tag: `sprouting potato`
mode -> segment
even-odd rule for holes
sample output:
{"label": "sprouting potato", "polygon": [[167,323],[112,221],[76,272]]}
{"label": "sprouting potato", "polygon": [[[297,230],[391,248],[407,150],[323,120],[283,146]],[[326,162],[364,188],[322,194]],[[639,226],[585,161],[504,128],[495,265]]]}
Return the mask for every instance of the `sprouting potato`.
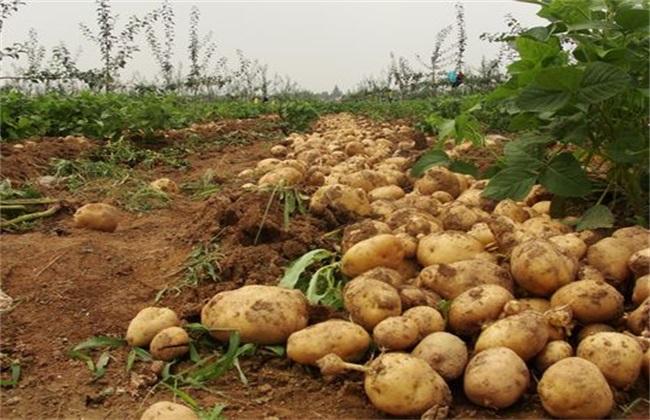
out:
{"label": "sprouting potato", "polygon": [[179,193],[179,188],[175,182],[168,178],[160,178],[151,182],[150,185],[153,189],[167,193]]}
{"label": "sprouting potato", "polygon": [[401,240],[395,236],[390,234],[380,234],[357,243],[347,250],[341,261],[341,271],[348,276],[353,277],[371,269],[377,267],[396,268],[404,257],[404,251]]}
{"label": "sprouting potato", "polygon": [[452,331],[458,334],[467,335],[471,335],[480,331],[482,326],[498,318],[505,304],[514,298],[511,292],[501,286],[493,284],[487,284],[468,289],[452,300],[448,315],[449,325]]}
{"label": "sprouting potato", "polygon": [[445,327],[445,320],[439,311],[429,306],[415,306],[405,311],[402,316],[411,319],[417,323],[420,338],[425,337],[434,332],[444,331]]}
{"label": "sprouting potato", "polygon": [[434,370],[447,381],[456,379],[462,375],[467,364],[468,356],[467,348],[463,340],[452,334],[440,331],[427,335],[413,350],[411,354],[426,361]]}
{"label": "sprouting potato", "polygon": [[511,265],[510,270],[515,281],[522,287],[533,294],[541,296],[548,296],[556,290],[574,280],[577,270],[577,263],[575,259],[565,255],[551,242],[541,239],[535,239],[519,244],[513,248],[511,256]]}
{"label": "sprouting potato", "polygon": [[346,284],[343,290],[343,299],[345,308],[350,314],[351,320],[370,331],[381,321],[391,316],[397,316],[401,314],[401,302],[398,291],[390,285],[382,281],[361,277],[352,280]]}
{"label": "sprouting potato", "polygon": [[381,350],[391,350],[396,351],[409,349],[415,345],[419,337],[419,326],[417,322],[409,317],[399,316],[391,316],[379,322],[373,329],[373,340]]}
{"label": "sprouting potato", "polygon": [[455,231],[444,231],[446,232],[433,233],[421,238],[418,244],[417,253],[418,262],[425,267],[436,264],[448,264],[463,260],[468,260],[484,250],[483,244],[473,237],[463,232]]}
{"label": "sprouting potato", "polygon": [[133,318],[128,327],[126,334],[126,341],[130,346],[139,347],[143,347],[148,346],[154,337],[161,331],[167,328],[177,326],[181,323],[174,311],[168,308],[160,307],[148,307],[143,309]]}
{"label": "sprouting potato", "polygon": [[632,254],[628,261],[628,265],[631,271],[637,276],[643,276],[647,275],[650,271],[650,248],[646,248]]}
{"label": "sprouting potato", "polygon": [[166,361],[170,361],[176,358],[183,356],[189,352],[190,337],[183,328],[174,326],[166,328],[155,335],[149,346],[150,352],[154,359]]}
{"label": "sprouting potato", "polygon": [[509,301],[503,306],[502,316],[507,316],[517,314],[529,310],[535,311],[540,313],[544,313],[551,309],[550,301],[546,299],[542,298],[522,298]]}
{"label": "sprouting potato", "polygon": [[562,359],[574,356],[574,352],[572,347],[568,342],[561,340],[554,340],[548,342],[546,345],[535,358],[535,365],[538,370],[542,372],[555,363]]}
{"label": "sprouting potato", "polygon": [[623,312],[623,304],[624,298],[615,288],[607,283],[599,281],[583,280],[570,283],[557,290],[552,296],[550,301],[552,307],[566,306],[570,307],[573,312],[575,319],[585,324],[589,323],[606,322],[611,321],[621,316]]}
{"label": "sprouting potato", "polygon": [[287,356],[296,363],[313,365],[318,360],[328,354],[333,353],[347,361],[355,361],[367,351],[371,341],[369,334],[361,326],[345,320],[331,319],[292,333],[287,340]]}
{"label": "sprouting potato", "polygon": [[548,323],[542,314],[534,311],[524,311],[524,312],[501,319],[491,324],[480,333],[475,345],[475,352],[480,352],[489,348],[500,347],[507,347],[514,351],[520,357],[526,362],[531,359],[543,349],[548,340]]}
{"label": "sprouting potato", "polygon": [[195,414],[193,410],[186,406],[168,401],[160,401],[153,404],[144,412],[140,418],[140,420],[199,420],[199,417]]}
{"label": "sprouting potato", "polygon": [[90,203],[81,207],[74,213],[73,218],[75,226],[79,228],[84,228],[107,232],[114,232],[116,229],[120,221],[120,214],[118,209],[108,204],[102,203]]}
{"label": "sprouting potato", "polygon": [[613,332],[599,332],[583,339],[578,346],[577,351],[577,356],[590,361],[598,367],[610,384],[618,388],[626,389],[634,383],[640,374],[643,356],[643,350],[637,339],[621,333]]}

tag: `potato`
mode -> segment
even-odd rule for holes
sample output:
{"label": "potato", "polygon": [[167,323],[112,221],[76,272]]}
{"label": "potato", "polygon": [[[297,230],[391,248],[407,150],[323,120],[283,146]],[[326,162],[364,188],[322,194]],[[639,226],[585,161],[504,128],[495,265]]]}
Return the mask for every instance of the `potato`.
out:
{"label": "potato", "polygon": [[415,306],[405,311],[402,316],[413,320],[417,323],[420,338],[425,337],[434,332],[444,331],[445,327],[445,320],[439,311],[429,306]]}
{"label": "potato", "polygon": [[475,238],[485,246],[495,242],[495,238],[487,223],[483,222],[480,222],[473,225],[467,234]]}
{"label": "potato", "polygon": [[607,324],[598,323],[589,324],[584,326],[580,331],[577,336],[577,342],[579,343],[584,339],[594,334],[601,332],[614,332],[615,330],[613,327]]}
{"label": "potato", "polygon": [[395,416],[418,416],[434,406],[444,407],[451,403],[451,393],[443,378],[438,374],[422,359],[403,353],[384,353],[370,363],[369,368],[364,380],[364,388],[367,395],[373,405],[382,411]]}
{"label": "potato", "polygon": [[636,280],[632,295],[632,300],[633,304],[637,306],[641,304],[644,300],[650,296],[650,275],[644,275]]}
{"label": "potato", "polygon": [[444,231],[446,232],[433,233],[421,238],[418,244],[417,253],[418,262],[425,267],[436,264],[449,264],[458,261],[471,259],[477,254],[483,251],[483,244],[473,237],[463,232],[453,231]]}
{"label": "potato", "polygon": [[548,296],[556,290],[574,280],[577,272],[577,263],[575,259],[566,256],[551,242],[541,239],[533,239],[522,243],[514,247],[511,254],[510,267],[512,276],[519,285],[529,292],[541,296]]}
{"label": "potato", "polygon": [[590,361],[598,367],[605,377],[608,382],[615,387],[625,389],[629,388],[636,380],[640,374],[643,356],[643,350],[636,339],[625,334],[614,332],[599,332],[583,339],[578,346],[577,351],[577,356]]}
{"label": "potato", "polygon": [[272,147],[271,146],[270,151],[271,155],[275,157],[282,157],[286,155],[288,150],[286,146],[280,145],[276,145]]}
{"label": "potato", "polygon": [[561,340],[554,340],[548,342],[544,348],[538,354],[535,359],[535,365],[540,372],[542,372],[555,363],[562,359],[574,356],[574,352],[572,347],[568,342]]}
{"label": "potato", "polygon": [[361,221],[349,225],[344,228],[341,243],[341,250],[343,254],[354,245],[357,243],[370,238],[379,234],[387,234],[391,233],[391,228],[386,224],[379,221],[369,219],[365,219]]}
{"label": "potato", "polygon": [[628,314],[626,322],[627,328],[636,335],[647,335],[650,330],[650,297],[644,300],[636,309]]}
{"label": "potato", "polygon": [[371,212],[370,203],[365,192],[361,189],[338,184],[321,186],[312,196],[309,207],[310,211],[317,215],[321,215],[326,214],[328,210],[338,216],[342,216],[346,218],[352,218],[360,216],[368,216]]}
{"label": "potato", "polygon": [[650,230],[637,225],[618,229],[612,235],[613,238],[623,241],[629,249],[631,249],[633,253],[648,247],[650,242]]}
{"label": "potato", "polygon": [[414,236],[412,236],[405,232],[398,232],[394,235],[399,238],[401,242],[404,253],[405,258],[411,258],[415,257],[417,251],[417,247],[418,241]]}
{"label": "potato", "polygon": [[114,232],[119,224],[120,218],[120,214],[118,209],[108,204],[102,203],[89,203],[77,209],[73,216],[74,223],[75,227],[108,232]]}
{"label": "potato", "polygon": [[217,293],[201,310],[201,323],[211,330],[211,335],[219,341],[228,341],[231,331],[239,331],[241,342],[268,345],[284,343],[291,334],[306,327],[308,322],[308,303],[302,292],[274,286],[254,285],[248,285],[234,290]]}
{"label": "potato", "polygon": [[550,214],[551,201],[543,200],[545,201],[540,201],[536,203],[531,206],[533,210],[540,214],[546,214],[546,215]]}
{"label": "potato", "polygon": [[467,231],[471,229],[473,225],[489,218],[488,214],[479,209],[468,207],[460,203],[453,203],[443,208],[440,217],[445,230],[450,230]]}
{"label": "potato", "polygon": [[367,193],[376,188],[386,186],[388,185],[388,181],[384,175],[376,171],[364,169],[360,171],[345,175],[340,178],[340,183],[355,188],[361,188]]}
{"label": "potato", "polygon": [[368,193],[369,200],[372,202],[380,199],[389,200],[397,200],[403,197],[405,193],[403,189],[396,185],[389,185],[376,188],[372,190]]}
{"label": "potato", "polygon": [[160,178],[151,182],[150,185],[153,189],[167,193],[179,193],[179,188],[175,182],[168,178]]}
{"label": "potato", "polygon": [[530,379],[529,371],[524,361],[514,352],[510,349],[505,347],[495,347],[476,354],[469,362],[465,371],[463,384],[465,393],[470,400],[476,404],[485,407],[498,409],[507,407],[513,404],[521,397],[528,386]]}
{"label": "potato", "polygon": [[512,300],[506,303],[503,308],[502,312],[503,316],[507,316],[517,314],[529,310],[535,311],[540,313],[544,313],[550,309],[551,309],[550,301],[546,299],[540,298],[522,298],[520,299]]}
{"label": "potato", "polygon": [[452,195],[445,191],[437,191],[433,193],[432,192],[431,197],[441,203],[445,203],[449,202],[454,201],[454,197]]}
{"label": "potato", "polygon": [[279,159],[275,158],[268,158],[262,160],[257,163],[256,167],[256,171],[259,173],[264,174],[271,171],[279,166],[281,162]]}
{"label": "potato", "polygon": [[570,228],[566,225],[554,220],[543,217],[533,217],[523,222],[521,226],[525,232],[533,236],[541,239],[545,239],[570,232]]}
{"label": "potato", "polygon": [[605,275],[607,281],[615,285],[623,283],[631,273],[627,263],[634,251],[628,247],[628,243],[624,240],[611,237],[602,239],[589,247],[587,253],[587,263],[600,271]]}
{"label": "potato", "polygon": [[581,280],[566,285],[555,292],[552,296],[550,301],[552,307],[556,307],[568,305],[573,312],[574,318],[584,324],[611,321],[621,316],[623,312],[623,306],[624,300],[622,295],[613,287],[607,283],[599,281]]}
{"label": "potato", "polygon": [[400,273],[395,270],[389,268],[383,267],[376,267],[372,269],[365,272],[359,276],[354,278],[367,278],[376,280],[384,282],[396,288],[398,288],[404,284],[404,279]]}
{"label": "potato", "polygon": [[560,235],[549,238],[549,242],[554,243],[561,252],[567,256],[575,258],[576,260],[580,260],[586,254],[587,250],[587,246],[585,242],[577,235],[573,233],[569,233],[571,234]]}
{"label": "potato", "polygon": [[140,420],[199,420],[199,416],[191,409],[186,406],[168,401],[160,401],[153,404],[144,412],[140,418]]}
{"label": "potato", "polygon": [[462,293],[474,287],[486,284],[496,284],[510,291],[513,289],[513,283],[507,270],[493,263],[477,259],[454,262],[450,264],[439,264],[428,266],[421,271],[416,282],[417,286],[433,291],[446,299],[453,299]]}
{"label": "potato", "polygon": [[631,271],[637,276],[642,276],[647,275],[650,271],[650,248],[645,248],[631,255],[628,261],[628,265]]}
{"label": "potato", "polygon": [[454,333],[464,335],[471,335],[480,331],[482,326],[497,319],[503,308],[506,303],[514,298],[511,292],[500,286],[493,284],[477,286],[469,289],[457,296],[451,303],[448,315],[449,324],[450,328]]}
{"label": "potato", "polygon": [[316,361],[328,354],[333,353],[347,361],[354,361],[363,355],[367,350],[371,342],[370,336],[361,326],[345,320],[331,319],[292,333],[287,340],[286,352],[288,357],[295,362],[302,364],[314,365]]}
{"label": "potato", "polygon": [[[483,189],[473,187],[466,190],[461,194],[458,197],[455,201],[470,207],[481,209],[485,211],[492,211],[497,203],[493,200],[483,197]],[[447,201],[453,200],[453,197],[449,197],[452,199]]]}
{"label": "potato", "polygon": [[157,360],[169,361],[182,356],[189,352],[190,337],[184,329],[180,327],[168,327],[159,332],[152,340],[149,346],[151,355]]}
{"label": "potato", "polygon": [[413,236],[417,236],[421,234],[427,234],[441,231],[442,227],[439,221],[433,216],[431,214],[419,209],[411,207],[406,207],[395,211],[386,218],[386,222],[390,228],[401,231]]}
{"label": "potato", "polygon": [[388,284],[381,281],[367,278],[355,278],[346,284],[343,290],[343,295],[344,307],[350,314],[351,320],[370,331],[381,321],[391,316],[397,316],[401,314],[401,302],[398,291],[393,287]]}
{"label": "potato", "polygon": [[404,257],[404,251],[400,239],[393,235],[389,234],[381,234],[359,242],[346,251],[341,261],[341,271],[346,275],[350,277],[356,276],[376,267],[396,268]]}
{"label": "potato", "polygon": [[397,265],[394,269],[401,274],[402,278],[409,279],[414,278],[418,275],[420,270],[420,266],[414,260],[408,259],[402,259]]}
{"label": "potato", "polygon": [[410,318],[401,316],[391,316],[379,322],[373,329],[373,340],[381,350],[405,350],[414,346],[419,338],[419,327],[417,322]]}
{"label": "potato", "polygon": [[415,347],[411,354],[426,361],[435,371],[447,381],[456,379],[463,374],[468,358],[468,351],[464,341],[452,334],[440,331],[429,334]]}
{"label": "potato", "polygon": [[435,192],[439,191],[443,191],[449,194],[454,198],[458,197],[464,190],[462,180],[446,168],[441,166],[434,166],[426,171],[423,176],[423,177],[414,182],[414,189],[423,195],[430,195]]}
{"label": "potato", "polygon": [[522,223],[528,219],[529,219],[528,213],[519,205],[514,201],[510,199],[504,199],[497,204],[493,211],[493,214],[499,216],[505,216],[518,223]]}
{"label": "potato", "polygon": [[279,167],[267,173],[260,178],[258,182],[259,187],[267,185],[274,186],[280,185],[285,186],[292,186],[297,184],[303,179],[303,173],[292,167]]}
{"label": "potato", "polygon": [[579,280],[583,280],[606,281],[604,275],[597,269],[589,265],[583,265],[578,268],[577,279]]}
{"label": "potato", "polygon": [[375,218],[380,219],[385,219],[391,215],[397,208],[393,201],[383,200],[377,200],[370,203],[370,207],[371,211],[370,215]]}
{"label": "potato", "polygon": [[548,340],[548,323],[542,314],[534,311],[524,311],[524,312],[501,319],[490,325],[481,332],[475,344],[475,352],[480,352],[489,348],[500,347],[507,347],[514,351],[520,357],[526,362],[531,359],[543,349]]}
{"label": "potato", "polygon": [[601,418],[607,416],[613,408],[614,402],[612,392],[605,378],[596,365],[584,359],[577,357],[569,357],[556,362],[545,371],[537,387],[537,391],[545,410],[554,417],[567,418]]}
{"label": "potato", "polygon": [[357,141],[352,141],[354,142],[350,142],[345,145],[345,152],[348,156],[352,156],[356,155],[363,154],[364,150],[364,148],[363,144]]}
{"label": "potato", "polygon": [[148,307],[143,309],[131,320],[126,333],[126,341],[130,346],[139,347],[146,347],[159,332],[167,328],[180,325],[180,321],[175,312],[169,308],[159,307]]}

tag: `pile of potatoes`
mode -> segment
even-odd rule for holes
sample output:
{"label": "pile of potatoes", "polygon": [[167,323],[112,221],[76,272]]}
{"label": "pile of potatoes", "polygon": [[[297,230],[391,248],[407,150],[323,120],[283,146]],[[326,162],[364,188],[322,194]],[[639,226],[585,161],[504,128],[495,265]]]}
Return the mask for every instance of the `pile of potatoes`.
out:
{"label": "pile of potatoes", "polygon": [[613,412],[615,390],[628,390],[643,376],[647,388],[650,328],[650,231],[639,226],[620,228],[609,235],[602,231],[574,231],[570,220],[552,219],[548,194],[537,185],[523,201],[504,200],[499,203],[481,196],[487,182],[434,166],[417,179],[408,175],[414,141],[406,140],[408,127],[380,128],[343,114],[321,120],[319,133],[290,135],[283,144],[272,149],[273,156],[242,176],[258,176],[258,185],[307,185],[316,187],[309,206],[312,213],[343,223],[341,271],[348,279],[342,292],[346,316],[309,325],[309,305],[301,292],[272,286],[248,286],[215,295],[203,308],[200,321],[211,329],[215,338],[226,342],[229,331],[239,330],[243,341],[264,344],[286,344],[287,356],[296,363],[317,366],[325,377],[351,371],[362,372],[365,392],[373,405],[391,416],[444,417],[453,402],[449,384],[456,384],[475,405],[500,410],[517,403],[523,395],[537,393],[545,410],[552,416],[571,418],[602,418]]}

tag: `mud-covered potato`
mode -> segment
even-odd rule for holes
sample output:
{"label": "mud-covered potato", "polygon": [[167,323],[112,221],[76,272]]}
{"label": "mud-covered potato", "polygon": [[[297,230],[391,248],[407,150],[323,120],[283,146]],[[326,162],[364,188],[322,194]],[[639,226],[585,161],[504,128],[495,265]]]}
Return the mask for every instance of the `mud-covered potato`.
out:
{"label": "mud-covered potato", "polygon": [[365,219],[363,220],[349,225],[344,228],[341,243],[341,251],[344,253],[354,245],[359,242],[380,234],[391,234],[391,228],[385,223],[370,219]]}
{"label": "mud-covered potato", "polygon": [[419,332],[419,337],[421,338],[425,337],[434,332],[444,331],[445,327],[445,320],[439,311],[429,306],[416,306],[407,310],[403,313],[403,317],[410,318],[417,323]]}
{"label": "mud-covered potato", "polygon": [[469,235],[475,238],[485,246],[495,242],[495,238],[487,223],[483,222],[474,224],[471,228],[467,233]]}
{"label": "mud-covered potato", "polygon": [[591,324],[588,324],[581,328],[577,336],[577,342],[579,343],[584,339],[594,334],[601,332],[615,332],[615,329],[611,326],[607,324],[601,323],[595,323]]}
{"label": "mud-covered potato", "polygon": [[328,354],[333,353],[347,361],[354,361],[364,354],[370,345],[371,340],[369,335],[361,326],[345,320],[331,319],[292,333],[288,338],[286,350],[289,358],[297,363],[313,365],[318,360]]}
{"label": "mud-covered potato", "polygon": [[626,322],[627,328],[632,332],[637,335],[648,334],[650,331],[650,297],[648,297],[633,311],[628,314]]}
{"label": "mud-covered potato", "polygon": [[436,264],[449,264],[458,261],[470,259],[484,250],[483,244],[473,237],[464,232],[454,231],[444,231],[446,232],[433,233],[421,238],[418,244],[417,253],[418,262],[424,267]]}
{"label": "mud-covered potato", "polygon": [[510,291],[513,289],[513,283],[507,270],[491,262],[477,259],[459,261],[449,264],[440,264],[432,265],[423,269],[418,276],[417,281],[418,286],[432,291],[447,299],[453,299],[462,293],[474,287],[486,284],[496,284]]}
{"label": "mud-covered potato", "polygon": [[535,311],[541,313],[543,313],[550,309],[551,309],[550,301],[546,299],[540,298],[523,298],[519,299],[512,300],[506,303],[503,308],[502,316],[507,316],[517,314],[529,310]]}
{"label": "mud-covered potato", "polygon": [[108,232],[114,232],[119,224],[120,218],[120,213],[118,209],[108,204],[102,203],[89,203],[77,209],[73,216],[73,219],[75,227]]}
{"label": "mud-covered potato", "polygon": [[577,270],[576,260],[565,255],[551,242],[541,239],[534,239],[522,243],[514,247],[511,256],[511,265],[510,270],[515,281],[526,290],[536,295],[543,296],[549,295],[558,289],[574,280]]}
{"label": "mud-covered potato", "polygon": [[388,234],[381,234],[359,242],[352,246],[343,256],[341,263],[341,269],[344,274],[350,277],[356,276],[376,267],[381,267],[396,268],[404,257],[404,252],[401,240],[394,235]]}
{"label": "mud-covered potato", "polygon": [[168,308],[160,307],[148,307],[143,309],[133,318],[128,327],[126,334],[126,341],[131,346],[143,347],[148,346],[152,339],[161,331],[167,328],[180,325],[180,320],[174,311]]}
{"label": "mud-covered potato", "polygon": [[450,230],[467,231],[471,229],[473,225],[487,219],[490,215],[476,208],[471,208],[461,203],[451,203],[451,205],[445,206],[442,211],[440,217],[445,230]]}
{"label": "mud-covered potato", "polygon": [[168,178],[160,178],[151,182],[150,185],[153,189],[167,193],[178,193],[179,189],[176,183],[172,180]]}
{"label": "mud-covered potato", "polygon": [[258,182],[259,186],[269,185],[274,186],[279,185],[290,186],[298,184],[303,179],[303,173],[292,167],[279,167],[272,170],[261,177]]}
{"label": "mud-covered potato", "polygon": [[389,186],[384,186],[373,189],[368,194],[369,199],[371,202],[382,199],[383,200],[397,200],[404,197],[405,193],[403,189],[396,185],[387,185]]}
{"label": "mud-covered potato", "polygon": [[612,286],[605,282],[588,280],[582,280],[567,284],[555,292],[552,296],[550,301],[552,307],[568,305],[573,312],[574,318],[585,324],[611,321],[622,315],[624,299],[622,295]]}
{"label": "mud-covered potato", "polygon": [[562,234],[569,233],[571,229],[566,225],[558,221],[544,217],[534,217],[524,221],[521,225],[523,231],[530,235],[541,239],[545,239]]}
{"label": "mud-covered potato", "polygon": [[613,408],[614,401],[612,392],[605,378],[596,365],[584,359],[577,357],[569,357],[556,362],[545,371],[537,387],[537,391],[545,410],[554,417],[565,418],[601,418],[607,416]]}
{"label": "mud-covered potato", "polygon": [[497,216],[505,216],[516,222],[521,223],[529,219],[529,216],[522,206],[518,204],[514,201],[510,199],[504,199],[497,204],[492,213]]}
{"label": "mud-covered potato", "polygon": [[366,192],[370,192],[376,188],[389,185],[388,181],[384,175],[376,171],[364,169],[360,171],[344,175],[340,179],[341,184],[347,185],[354,188],[361,188]]}
{"label": "mud-covered potato", "polygon": [[647,229],[641,226],[635,225],[616,230],[612,235],[613,238],[623,241],[630,250],[634,253],[648,247],[650,240],[650,230]]}
{"label": "mud-covered potato", "polygon": [[631,271],[637,276],[643,276],[647,275],[650,271],[650,248],[646,248],[632,254],[628,261],[628,265]]}
{"label": "mud-covered potato", "polygon": [[391,316],[379,322],[373,329],[373,340],[381,350],[392,350],[396,351],[409,349],[415,345],[419,337],[419,326],[413,319],[402,316]]}
{"label": "mud-covered potato", "polygon": [[513,404],[521,397],[528,386],[530,379],[529,371],[524,361],[514,352],[510,349],[505,347],[496,347],[488,349],[477,354],[469,361],[465,371],[463,384],[465,393],[470,400],[480,406],[491,408],[504,408]]}
{"label": "mud-covered potato", "polygon": [[625,281],[630,274],[630,270],[628,266],[628,261],[634,251],[630,248],[625,240],[619,239],[612,237],[608,237],[597,242],[589,247],[587,253],[587,263],[602,272],[608,281],[616,285],[620,284]]}
{"label": "mud-covered potato", "polygon": [[371,211],[370,203],[366,194],[363,189],[350,187],[345,185],[337,184],[325,185],[321,187],[312,195],[309,207],[310,211],[317,215],[325,214],[328,210],[341,217],[350,218],[370,215]]}
{"label": "mud-covered potato", "polygon": [[625,334],[614,332],[600,332],[589,336],[580,342],[577,349],[577,356],[590,361],[598,367],[605,377],[608,382],[615,387],[625,389],[631,386],[636,380],[640,374],[643,356],[643,349],[636,339]]}
{"label": "mud-covered potato", "polygon": [[148,408],[144,412],[140,418],[140,420],[199,420],[199,416],[195,414],[193,410],[183,405],[167,401],[160,401],[153,404]]}
{"label": "mud-covered potato", "polygon": [[456,297],[451,303],[448,315],[449,325],[452,331],[457,334],[466,335],[471,335],[480,331],[482,326],[498,318],[505,304],[514,298],[511,292],[501,286],[493,284],[488,284],[470,288]]}
{"label": "mud-covered potato", "polygon": [[560,235],[549,238],[549,242],[554,243],[561,252],[570,257],[580,260],[586,254],[587,250],[587,245],[578,235],[574,233],[569,233],[571,234]]}
{"label": "mud-covered potato", "polygon": [[248,285],[238,289],[217,293],[201,310],[201,323],[211,330],[211,335],[219,341],[228,341],[231,331],[239,331],[241,342],[269,345],[284,343],[291,334],[306,327],[308,322],[308,306],[307,301],[302,292],[273,286],[255,285]]}
{"label": "mud-covered potato", "polygon": [[452,334],[441,331],[429,334],[414,348],[411,354],[426,361],[431,367],[447,381],[456,379],[462,375],[468,360],[468,351],[464,341]]}
{"label": "mud-covered potato", "polygon": [[544,348],[538,354],[535,359],[535,365],[538,370],[542,372],[555,363],[562,359],[574,356],[574,352],[572,347],[568,342],[561,340],[554,340],[548,342]]}
{"label": "mud-covered potato", "polygon": [[169,361],[182,356],[189,352],[190,337],[184,329],[180,327],[168,327],[156,334],[149,346],[150,352],[154,359],[158,360]]}
{"label": "mud-covered potato", "polygon": [[434,166],[426,171],[422,178],[419,179],[415,182],[414,187],[416,191],[423,195],[430,195],[435,192],[442,191],[448,193],[454,198],[458,197],[466,188],[462,181],[456,174],[441,166]]}
{"label": "mud-covered potato", "polygon": [[482,331],[477,340],[475,346],[475,352],[480,352],[489,348],[500,347],[507,347],[514,351],[520,357],[526,362],[531,359],[543,349],[548,340],[548,323],[542,314],[534,311],[525,311],[521,313],[507,317],[499,320],[490,325]]}
{"label": "mud-covered potato", "polygon": [[356,277],[357,278],[367,278],[381,281],[391,285],[396,288],[398,288],[403,285],[404,279],[401,274],[397,271],[386,267],[376,267],[371,269]]}
{"label": "mud-covered potato", "polygon": [[405,417],[418,416],[435,406],[444,407],[451,403],[451,393],[443,378],[438,374],[423,360],[405,353],[384,353],[370,363],[369,368],[364,380],[364,389],[372,404],[380,410],[392,415]]}
{"label": "mud-covered potato", "polygon": [[640,305],[644,300],[650,296],[650,275],[644,275],[636,280],[632,295],[632,301],[634,305]]}
{"label": "mud-covered potato", "polygon": [[397,316],[401,314],[401,302],[398,291],[390,285],[382,281],[360,277],[352,280],[346,284],[343,290],[343,295],[344,307],[349,313],[352,320],[366,329],[370,331],[381,321],[391,316]]}

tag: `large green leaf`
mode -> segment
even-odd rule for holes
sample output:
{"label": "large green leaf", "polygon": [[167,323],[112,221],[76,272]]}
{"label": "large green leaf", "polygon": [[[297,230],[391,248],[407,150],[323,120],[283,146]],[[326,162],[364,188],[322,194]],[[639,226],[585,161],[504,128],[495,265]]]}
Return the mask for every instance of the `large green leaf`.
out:
{"label": "large green leaf", "polygon": [[420,177],[425,171],[433,166],[437,165],[441,165],[448,166],[450,163],[450,158],[443,150],[435,149],[436,150],[431,150],[423,154],[414,164],[411,169],[411,175],[415,177]]}
{"label": "large green leaf", "polygon": [[646,32],[649,28],[650,12],[647,8],[643,9],[627,7],[621,7],[616,13],[614,19],[616,23],[626,30],[632,31],[644,28]]}
{"label": "large green leaf", "polygon": [[592,189],[591,183],[579,163],[571,153],[565,152],[554,157],[548,165],[542,172],[539,179],[540,183],[551,192],[560,196],[567,197],[581,197],[590,193]]}
{"label": "large green leaf", "polygon": [[566,106],[570,101],[572,96],[570,92],[545,89],[535,85],[530,85],[523,90],[516,101],[517,105],[524,111],[546,112],[554,112]]}
{"label": "large green leaf", "polygon": [[630,83],[630,79],[626,72],[620,68],[613,65],[602,62],[595,62],[587,65],[578,94],[578,99],[588,103],[598,103],[616,95],[629,87]]}
{"label": "large green leaf", "polygon": [[291,289],[295,288],[301,276],[307,268],[313,264],[332,257],[334,254],[328,250],[322,249],[315,249],[305,254],[295,261],[286,271],[279,283],[278,286]]}
{"label": "large green leaf", "polygon": [[612,227],[614,222],[614,217],[609,208],[603,205],[595,205],[586,211],[581,218],[577,221],[576,229],[580,231],[589,229],[606,228]]}
{"label": "large green leaf", "polygon": [[473,163],[460,160],[453,160],[449,166],[449,169],[454,172],[459,173],[471,175],[476,178],[479,176],[479,170]]}
{"label": "large green leaf", "polygon": [[529,38],[523,37],[518,37],[515,42],[515,46],[522,60],[529,60],[532,62],[540,62],[547,58],[551,57],[560,53],[561,49],[558,43],[552,39],[544,42]]}
{"label": "large green leaf", "polygon": [[510,198],[517,200],[523,199],[529,192],[535,183],[537,177],[535,172],[525,168],[517,167],[509,167],[499,172],[492,178],[491,178],[482,195],[488,198],[499,200]]}
{"label": "large green leaf", "polygon": [[536,171],[542,168],[544,164],[543,160],[545,147],[551,140],[548,136],[529,135],[525,135],[518,139],[507,143],[504,148],[504,159],[507,166],[512,167],[518,167],[530,170]]}
{"label": "large green leaf", "polygon": [[643,162],[643,160],[648,158],[648,137],[638,132],[621,132],[613,142],[607,144],[606,149],[608,157],[617,163],[630,163]]}
{"label": "large green leaf", "polygon": [[535,84],[540,87],[545,89],[557,91],[566,91],[573,92],[577,91],[580,86],[583,76],[583,72],[579,67],[561,66],[557,66],[555,67],[549,67],[544,69],[539,72],[535,80]]}

